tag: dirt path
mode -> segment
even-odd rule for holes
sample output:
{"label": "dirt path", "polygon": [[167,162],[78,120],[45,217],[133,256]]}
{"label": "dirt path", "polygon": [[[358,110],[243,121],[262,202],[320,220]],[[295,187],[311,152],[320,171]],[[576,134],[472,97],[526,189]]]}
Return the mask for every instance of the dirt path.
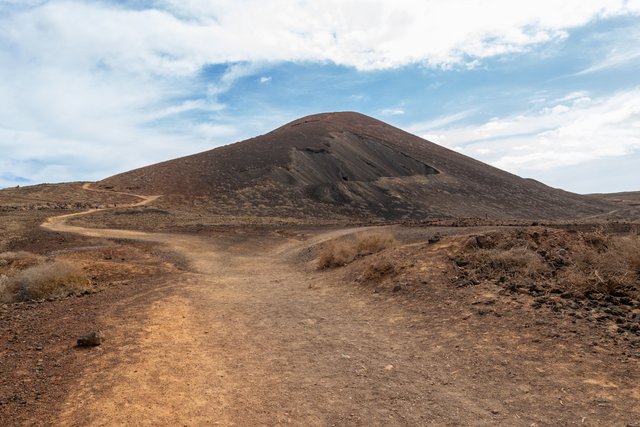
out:
{"label": "dirt path", "polygon": [[[531,341],[531,330],[517,328],[518,318],[469,319],[462,308],[434,287],[434,301],[426,301],[422,312],[407,309],[392,298],[329,282],[332,276],[306,269],[288,258],[307,243],[255,236],[243,237],[223,235],[216,239],[191,236],[73,227],[63,222],[72,215],[52,218],[43,225],[50,230],[110,238],[126,238],[164,243],[190,260],[194,271],[172,278],[152,300],[141,294],[119,301],[106,310],[103,321],[108,334],[107,343],[87,353],[87,365],[80,382],[71,389],[56,425],[109,425],[260,426],[287,425],[310,426],[504,425],[515,426],[624,424],[639,412],[606,397],[640,398],[640,389],[621,384],[624,379],[604,367],[594,370],[600,355],[582,355],[583,350],[560,340],[557,346]],[[426,280],[442,266],[434,263],[425,274]],[[328,236],[316,236],[318,241],[344,232],[334,232]]]}

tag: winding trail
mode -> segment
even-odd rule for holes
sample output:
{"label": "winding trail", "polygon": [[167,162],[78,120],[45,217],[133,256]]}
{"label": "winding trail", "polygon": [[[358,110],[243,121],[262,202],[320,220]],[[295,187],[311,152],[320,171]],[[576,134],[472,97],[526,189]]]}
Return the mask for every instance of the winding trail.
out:
{"label": "winding trail", "polygon": [[[96,212],[114,209],[112,208],[99,208],[75,213],[62,215],[48,218],[41,226],[46,229],[57,232],[65,232],[81,234],[87,236],[94,237],[117,238],[139,238],[145,240],[157,241],[157,239],[149,238],[152,236],[147,233],[124,230],[117,230],[95,229],[73,226],[66,224],[66,220],[73,217],[88,215]],[[118,194],[140,198],[140,202],[134,203],[127,206],[134,207],[143,206],[151,203],[158,199],[161,195],[155,195],[149,196],[120,192],[96,189],[91,188],[89,183],[85,183],[82,188],[88,191],[101,192],[112,194]]]}
{"label": "winding trail", "polygon": [[[487,327],[466,320],[457,302],[443,299],[435,286],[433,301],[426,301],[422,312],[408,310],[393,298],[330,282],[335,275],[314,271],[291,258],[309,243],[259,235],[238,236],[226,232],[215,238],[197,236],[77,227],[64,223],[68,218],[97,211],[90,211],[51,218],[42,225],[49,230],[109,238],[122,238],[161,243],[189,259],[192,270],[157,281],[144,293],[133,295],[106,307],[101,320],[109,334],[104,345],[87,354],[87,365],[78,384],[72,387],[56,425],[206,426],[306,426],[539,425],[557,425],[557,419],[579,423],[582,406],[570,409],[558,405],[556,392],[567,385],[563,380],[540,379],[542,369],[566,369],[567,356],[560,357],[555,346],[544,356],[536,346],[516,346],[522,331],[508,329],[509,320],[487,319]],[[140,196],[139,206],[153,202],[159,196]],[[345,230],[313,238],[318,241],[354,230]],[[440,266],[435,264],[423,275],[427,281]],[[502,332],[496,338],[485,328],[497,328]]]}

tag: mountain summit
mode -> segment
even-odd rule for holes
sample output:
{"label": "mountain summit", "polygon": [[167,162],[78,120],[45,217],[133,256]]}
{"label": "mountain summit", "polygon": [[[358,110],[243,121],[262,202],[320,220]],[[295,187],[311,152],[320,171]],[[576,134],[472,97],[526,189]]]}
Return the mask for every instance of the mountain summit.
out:
{"label": "mountain summit", "polygon": [[166,201],[207,204],[213,214],[285,217],[297,217],[401,219],[419,219],[449,217],[535,218],[572,218],[610,211],[610,205],[597,199],[554,189],[533,180],[521,178],[435,144],[375,119],[355,112],[339,112],[313,115],[296,120],[264,135],[197,154],[145,167],[111,177],[99,182],[97,187],[148,194],[163,194]]}

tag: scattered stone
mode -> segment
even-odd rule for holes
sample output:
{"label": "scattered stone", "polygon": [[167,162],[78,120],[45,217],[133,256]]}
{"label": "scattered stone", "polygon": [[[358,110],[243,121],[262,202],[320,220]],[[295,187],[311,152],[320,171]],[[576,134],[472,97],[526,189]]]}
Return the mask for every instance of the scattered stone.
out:
{"label": "scattered stone", "polygon": [[457,257],[453,259],[454,263],[459,267],[463,267],[468,265],[470,263],[467,260]]}
{"label": "scattered stone", "polygon": [[104,335],[102,331],[93,331],[77,339],[77,345],[81,347],[87,347],[98,346],[102,343],[104,339]]}
{"label": "scattered stone", "polygon": [[624,305],[631,306],[632,304],[632,300],[628,297],[620,297],[619,300],[619,304]]}
{"label": "scattered stone", "polygon": [[463,280],[456,286],[459,288],[464,288],[470,286],[475,286],[479,284],[479,282],[478,280],[474,278],[471,278],[467,280]]}

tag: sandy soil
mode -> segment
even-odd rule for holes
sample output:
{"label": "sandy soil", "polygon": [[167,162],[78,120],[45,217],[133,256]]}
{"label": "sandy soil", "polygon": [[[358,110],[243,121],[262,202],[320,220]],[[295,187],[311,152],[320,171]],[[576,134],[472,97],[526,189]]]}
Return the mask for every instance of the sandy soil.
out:
{"label": "sandy soil", "polygon": [[[187,261],[188,271],[173,270],[151,276],[144,287],[135,286],[55,304],[34,313],[57,315],[65,312],[86,316],[85,328],[103,328],[107,338],[102,346],[86,350],[73,350],[73,331],[61,330],[54,341],[68,367],[45,376],[51,383],[50,393],[60,398],[43,406],[29,401],[22,403],[18,425],[183,425],[187,426],[334,425],[451,425],[557,426],[640,425],[640,371],[637,360],[625,343],[582,324],[543,310],[534,311],[517,296],[500,297],[489,285],[458,289],[450,283],[451,265],[447,239],[433,245],[411,244],[424,254],[412,267],[421,292],[408,292],[405,281],[392,289],[371,287],[353,280],[358,267],[317,272],[312,257],[316,243],[360,230],[348,229],[277,233],[255,233],[234,229],[205,236],[110,229],[92,229],[66,224],[67,219],[91,213],[76,213],[49,219],[43,226],[54,233],[76,233],[90,238],[129,239],[161,246]],[[137,205],[146,205],[154,199],[146,195]],[[403,228],[398,234],[417,235]],[[437,230],[421,230],[423,237]],[[44,364],[36,356],[31,365]]]}
{"label": "sandy soil", "polygon": [[[320,272],[301,255],[318,242],[357,230],[347,229],[296,238],[220,232],[216,237],[81,228],[64,223],[77,213],[49,219],[43,226],[52,231],[113,239],[131,239],[162,244],[188,259],[191,271],[166,275],[146,291],[121,295],[102,310],[95,323],[107,332],[104,345],[75,355],[84,367],[67,385],[68,392],[55,413],[43,418],[27,418],[27,425],[288,425],[624,425],[640,420],[637,358],[620,362],[619,349],[603,338],[592,344],[587,327],[546,319],[509,300],[496,300],[490,289],[460,290],[453,294],[447,275],[446,245],[433,245],[421,268],[428,296],[416,301],[400,292],[382,293],[350,283],[340,271]],[[477,308],[486,306],[492,308],[482,315]],[[154,200],[147,196],[138,205]]]}

